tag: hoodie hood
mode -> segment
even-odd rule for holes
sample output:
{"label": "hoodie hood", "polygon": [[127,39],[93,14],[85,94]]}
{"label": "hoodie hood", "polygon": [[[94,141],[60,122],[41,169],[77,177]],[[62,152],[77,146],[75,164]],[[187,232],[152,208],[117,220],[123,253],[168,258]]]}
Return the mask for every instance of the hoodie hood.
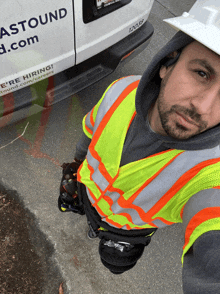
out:
{"label": "hoodie hood", "polygon": [[[175,51],[181,52],[182,49],[193,41],[195,40],[181,31],[180,31],[174,35],[174,36],[158,53],[153,59],[141,78],[136,94],[136,110],[139,117],[144,124],[148,111],[152,104],[157,98],[159,94],[161,80],[159,76],[159,71],[162,65],[168,66],[172,64],[177,61],[177,58],[173,59],[168,59],[167,56],[171,53]],[[163,142],[164,147],[169,148],[179,149],[186,150],[196,150],[207,149],[212,148],[220,144],[220,124],[202,133],[185,140],[178,140],[173,138],[169,136],[162,136],[155,133],[159,140]]]}

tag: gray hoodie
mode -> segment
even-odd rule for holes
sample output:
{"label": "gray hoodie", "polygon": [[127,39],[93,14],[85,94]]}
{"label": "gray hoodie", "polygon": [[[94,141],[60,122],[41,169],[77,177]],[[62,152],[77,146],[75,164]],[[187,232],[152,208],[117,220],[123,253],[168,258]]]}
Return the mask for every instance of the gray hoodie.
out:
{"label": "gray hoodie", "polygon": [[[163,64],[168,66],[176,62],[176,59],[168,59],[167,56],[176,50],[180,52],[187,45],[191,43],[193,39],[182,32],[178,32],[159,52],[154,58],[142,76],[136,94],[136,109],[137,113],[128,131],[124,144],[121,161],[121,166],[133,161],[141,159],[151,155],[168,149],[197,150],[212,148],[220,144],[220,124],[198,135],[192,137],[186,140],[178,140],[168,136],[163,136],[156,133],[150,127],[147,114],[150,107],[157,98],[160,90],[160,84],[161,80],[159,76],[159,70]],[[211,231],[198,238],[192,247],[185,256],[183,267],[183,287],[184,293],[203,294],[211,293],[215,294],[220,293],[220,251],[219,247],[220,241],[220,231]],[[91,140],[84,135],[78,143],[76,149],[75,157],[79,159],[84,159]],[[212,189],[206,191],[208,197],[214,193]],[[215,193],[220,193],[215,190]]]}

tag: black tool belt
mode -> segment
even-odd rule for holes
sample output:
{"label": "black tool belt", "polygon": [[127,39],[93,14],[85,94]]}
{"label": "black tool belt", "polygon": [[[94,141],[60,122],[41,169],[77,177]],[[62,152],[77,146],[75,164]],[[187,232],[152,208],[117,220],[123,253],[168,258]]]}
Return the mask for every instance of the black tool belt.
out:
{"label": "black tool belt", "polygon": [[78,195],[83,204],[83,205],[88,222],[97,236],[101,239],[99,245],[99,252],[101,260],[104,266],[108,268],[112,273],[116,274],[120,274],[132,268],[136,264],[138,260],[142,255],[144,251],[145,246],[149,244],[151,240],[151,236],[157,229],[126,230],[115,228],[102,221],[100,216],[90,202],[87,195],[86,188],[82,183],[78,183]]}
{"label": "black tool belt", "polygon": [[[112,240],[113,240],[117,241],[119,237],[121,241],[128,242],[134,244],[144,244],[145,246],[149,244],[148,239],[147,237],[153,233],[157,230],[156,228],[150,229],[143,229],[137,230],[139,229],[131,230],[126,230],[115,228],[102,221],[100,215],[99,215],[94,207],[92,207],[87,195],[86,188],[82,183],[78,183],[78,194],[82,201],[87,218],[92,227],[94,231],[98,234],[99,238],[106,237]],[[100,227],[106,229],[104,230],[100,230],[99,231]]]}

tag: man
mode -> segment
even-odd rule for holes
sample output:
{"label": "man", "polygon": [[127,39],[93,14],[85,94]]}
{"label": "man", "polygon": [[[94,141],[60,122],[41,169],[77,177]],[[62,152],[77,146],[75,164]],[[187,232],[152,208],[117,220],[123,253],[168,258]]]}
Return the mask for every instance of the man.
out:
{"label": "man", "polygon": [[[172,39],[155,57],[143,76],[131,76],[123,78],[110,85],[97,105],[88,113],[83,122],[84,135],[77,146],[75,163],[64,166],[64,172],[59,200],[61,212],[68,208],[81,214],[85,212],[90,226],[89,237],[100,237],[99,251],[102,263],[113,273],[118,274],[130,269],[135,265],[157,229],[175,223],[182,222],[185,230],[185,243],[183,247],[183,293],[220,293],[220,255],[219,251],[220,237],[220,108],[220,50],[218,45],[220,41],[220,27],[216,36],[212,26],[212,43],[201,37],[201,33],[195,24],[197,13],[201,7],[208,7],[216,13],[220,8],[213,5],[214,0],[197,2],[186,16],[174,19],[178,24],[168,21],[181,30]],[[195,32],[190,29],[192,38],[184,27],[187,18],[194,24]],[[77,170],[77,177],[79,198],[75,192],[76,186],[72,185]],[[209,27],[211,21],[217,19],[212,17],[207,23]]]}

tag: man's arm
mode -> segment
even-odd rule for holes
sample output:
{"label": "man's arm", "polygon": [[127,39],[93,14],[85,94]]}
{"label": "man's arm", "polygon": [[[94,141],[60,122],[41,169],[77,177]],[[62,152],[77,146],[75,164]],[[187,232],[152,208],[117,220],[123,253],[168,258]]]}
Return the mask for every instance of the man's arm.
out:
{"label": "man's arm", "polygon": [[81,137],[76,146],[75,158],[77,158],[79,160],[84,160],[86,156],[88,150],[89,144],[90,146],[91,139],[89,138],[83,133]]}
{"label": "man's arm", "polygon": [[190,199],[185,205],[183,215],[183,223],[185,230],[185,243],[184,247],[187,248],[187,244],[190,244],[190,246],[185,254],[183,261],[183,288],[184,294],[213,294],[220,293],[220,189],[208,189],[199,192],[192,197]]}
{"label": "man's arm", "polygon": [[220,231],[210,231],[200,236],[195,242],[191,248],[186,254],[184,258],[182,279],[183,277],[183,290],[184,294],[215,294],[220,293]]}

